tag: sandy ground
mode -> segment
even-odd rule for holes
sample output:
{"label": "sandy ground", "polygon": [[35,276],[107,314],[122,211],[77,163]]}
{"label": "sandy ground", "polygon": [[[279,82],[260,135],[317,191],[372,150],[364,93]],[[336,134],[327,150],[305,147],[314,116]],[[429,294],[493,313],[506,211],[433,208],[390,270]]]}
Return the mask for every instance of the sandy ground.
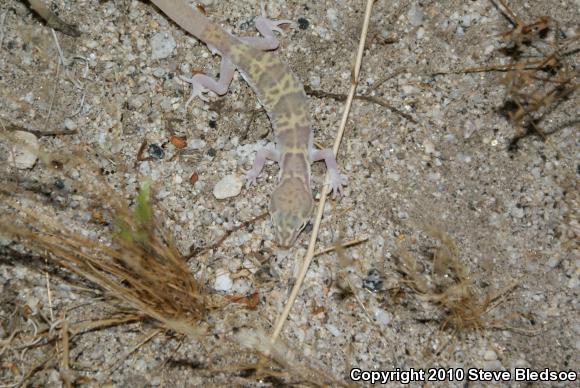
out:
{"label": "sandy ground", "polygon": [[[374,7],[358,92],[383,101],[355,100],[337,162],[350,181],[343,196],[327,203],[317,246],[367,237],[367,241],[344,250],[343,258],[332,252],[316,257],[281,337],[295,361],[319,369],[349,384],[351,369],[408,371],[440,367],[454,376],[469,369],[578,371],[580,353],[578,223],[578,95],[573,93],[553,108],[542,124],[547,137],[525,136],[510,148],[519,132],[498,111],[506,97],[505,72],[489,71],[468,73],[459,70],[508,63],[499,34],[512,28],[491,1],[378,1]],[[190,88],[180,77],[199,71],[218,74],[219,59],[145,1],[55,0],[52,8],[64,20],[78,25],[82,36],[75,38],[55,32],[66,63],[62,67],[52,31],[20,1],[6,0],[0,6],[0,117],[2,125],[36,132],[42,150],[65,155],[80,145],[86,157],[118,187],[123,179],[131,199],[141,178],[150,175],[169,231],[182,253],[215,242],[224,232],[266,211],[279,167],[269,163],[253,188],[244,188],[237,196],[217,201],[213,187],[227,175],[241,176],[250,166],[254,151],[274,137],[271,128],[250,87],[237,75],[227,95],[185,105]],[[186,339],[165,331],[144,342],[155,326],[145,321],[76,334],[70,343],[70,375],[77,384],[124,386],[227,384],[271,385],[305,383],[298,377],[259,379],[239,366],[257,359],[230,340],[240,330],[269,332],[283,306],[307,247],[309,226],[291,250],[280,250],[274,242],[269,218],[240,229],[218,246],[189,262],[193,274],[204,281],[210,292],[222,295],[260,295],[254,311],[236,303],[203,319],[207,336]],[[40,337],[34,345],[23,342],[36,329],[64,315],[72,324],[114,316],[118,307],[94,285],[33,256],[9,254],[11,247],[26,253],[14,240],[2,236],[0,266],[0,385],[60,386],[64,380],[54,342]],[[347,94],[364,11],[363,1],[296,1],[268,1],[270,16],[298,21],[295,29],[286,29],[278,52],[304,83],[320,93],[310,98],[316,142],[331,148],[344,104],[323,93]],[[401,272],[401,249],[417,259],[418,272],[434,285],[431,255],[442,243],[427,232],[432,228],[444,232],[457,247],[457,257],[473,287],[475,306],[486,307],[479,325],[472,329],[453,326],[448,314],[416,291]],[[60,178],[38,162],[31,168],[15,168],[7,139],[3,139],[1,180],[21,183],[22,191],[13,197],[26,202],[23,193],[37,192],[37,200],[54,207],[59,221],[78,226],[81,234],[98,239],[106,230],[92,219],[86,193],[75,191],[75,180]],[[516,16],[529,23],[544,15],[558,22],[558,39],[578,37],[579,1],[516,1],[509,2]],[[237,35],[254,35],[253,19],[260,11],[256,1],[203,1],[208,16]],[[319,193],[325,169],[319,162],[312,167],[314,192]],[[563,58],[568,67],[578,66],[577,50]],[[178,149],[171,136],[186,137],[187,147]],[[3,215],[18,220],[20,214],[3,207]],[[89,171],[76,175],[79,181],[94,179]],[[528,53],[539,55],[533,43]]]}

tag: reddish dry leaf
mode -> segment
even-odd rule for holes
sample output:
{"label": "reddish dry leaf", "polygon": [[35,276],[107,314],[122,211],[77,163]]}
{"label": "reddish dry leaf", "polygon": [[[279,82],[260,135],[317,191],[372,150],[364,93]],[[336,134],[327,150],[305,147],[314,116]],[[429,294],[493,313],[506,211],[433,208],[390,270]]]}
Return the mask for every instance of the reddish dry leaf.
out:
{"label": "reddish dry leaf", "polygon": [[247,308],[252,310],[256,309],[258,304],[259,304],[259,292],[255,292],[249,295],[227,295],[225,296],[226,300],[230,301],[234,303],[244,304]]}
{"label": "reddish dry leaf", "polygon": [[170,142],[178,149],[182,149],[186,147],[187,145],[187,138],[184,136],[180,136],[172,135],[170,138]]}
{"label": "reddish dry leaf", "polygon": [[190,177],[190,182],[191,184],[195,184],[198,180],[198,174],[194,172]]}

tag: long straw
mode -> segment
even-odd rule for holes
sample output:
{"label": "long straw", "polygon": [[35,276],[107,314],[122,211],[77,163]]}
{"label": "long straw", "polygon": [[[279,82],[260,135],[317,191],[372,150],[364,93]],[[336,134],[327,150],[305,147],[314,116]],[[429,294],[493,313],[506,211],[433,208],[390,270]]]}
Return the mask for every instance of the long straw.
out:
{"label": "long straw", "polygon": [[[327,196],[330,179],[328,172],[326,175],[324,188],[321,195],[307,252],[298,276],[284,309],[276,321],[275,327],[270,339],[267,355],[269,356],[272,346],[276,343],[299,292],[310,264],[314,256],[316,242]],[[372,8],[374,0],[367,0],[363,26],[361,33],[356,60],[351,75],[351,86],[344,109],[342,118],[339,129],[333,148],[333,152],[336,157],[339,149],[346,125],[352,102],[355,94],[359,79],[360,70]]]}

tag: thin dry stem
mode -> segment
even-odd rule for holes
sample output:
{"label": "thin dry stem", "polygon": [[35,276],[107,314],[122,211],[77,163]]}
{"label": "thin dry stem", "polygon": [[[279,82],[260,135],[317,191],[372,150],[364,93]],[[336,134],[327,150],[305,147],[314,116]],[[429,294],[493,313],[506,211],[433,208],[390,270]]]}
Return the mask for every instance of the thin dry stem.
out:
{"label": "thin dry stem", "polygon": [[[272,334],[270,340],[270,347],[263,352],[269,356],[270,349],[276,342],[282,330],[302,285],[309,266],[314,256],[314,252],[323,212],[328,192],[329,180],[329,174],[327,173],[325,178],[325,182],[319,203],[313,227],[307,252],[300,271],[284,309],[277,320]],[[344,132],[352,103],[358,83],[359,75],[372,8],[374,0],[367,0],[364,20],[360,38],[356,60],[352,71],[351,86],[345,106],[342,118],[333,148],[333,152],[336,157],[338,152]]]}

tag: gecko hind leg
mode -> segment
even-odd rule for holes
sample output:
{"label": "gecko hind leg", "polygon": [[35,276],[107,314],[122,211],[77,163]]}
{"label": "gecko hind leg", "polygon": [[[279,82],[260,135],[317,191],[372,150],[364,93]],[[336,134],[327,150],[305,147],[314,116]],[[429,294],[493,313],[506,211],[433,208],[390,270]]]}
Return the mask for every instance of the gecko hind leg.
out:
{"label": "gecko hind leg", "polygon": [[234,75],[235,68],[230,58],[222,56],[220,67],[219,79],[217,80],[205,74],[197,74],[190,78],[181,76],[181,79],[191,84],[192,88],[191,94],[186,103],[186,108],[194,98],[198,97],[204,101],[209,101],[204,93],[211,91],[219,95],[222,95],[226,93]]}
{"label": "gecko hind leg", "polygon": [[295,23],[291,20],[273,20],[268,18],[266,14],[264,2],[262,1],[260,6],[262,14],[255,19],[255,24],[256,28],[263,37],[245,37],[241,38],[244,42],[253,46],[261,50],[274,50],[278,48],[279,42],[274,34],[275,31],[283,35],[283,30],[277,26],[284,24],[289,24],[294,25]]}

